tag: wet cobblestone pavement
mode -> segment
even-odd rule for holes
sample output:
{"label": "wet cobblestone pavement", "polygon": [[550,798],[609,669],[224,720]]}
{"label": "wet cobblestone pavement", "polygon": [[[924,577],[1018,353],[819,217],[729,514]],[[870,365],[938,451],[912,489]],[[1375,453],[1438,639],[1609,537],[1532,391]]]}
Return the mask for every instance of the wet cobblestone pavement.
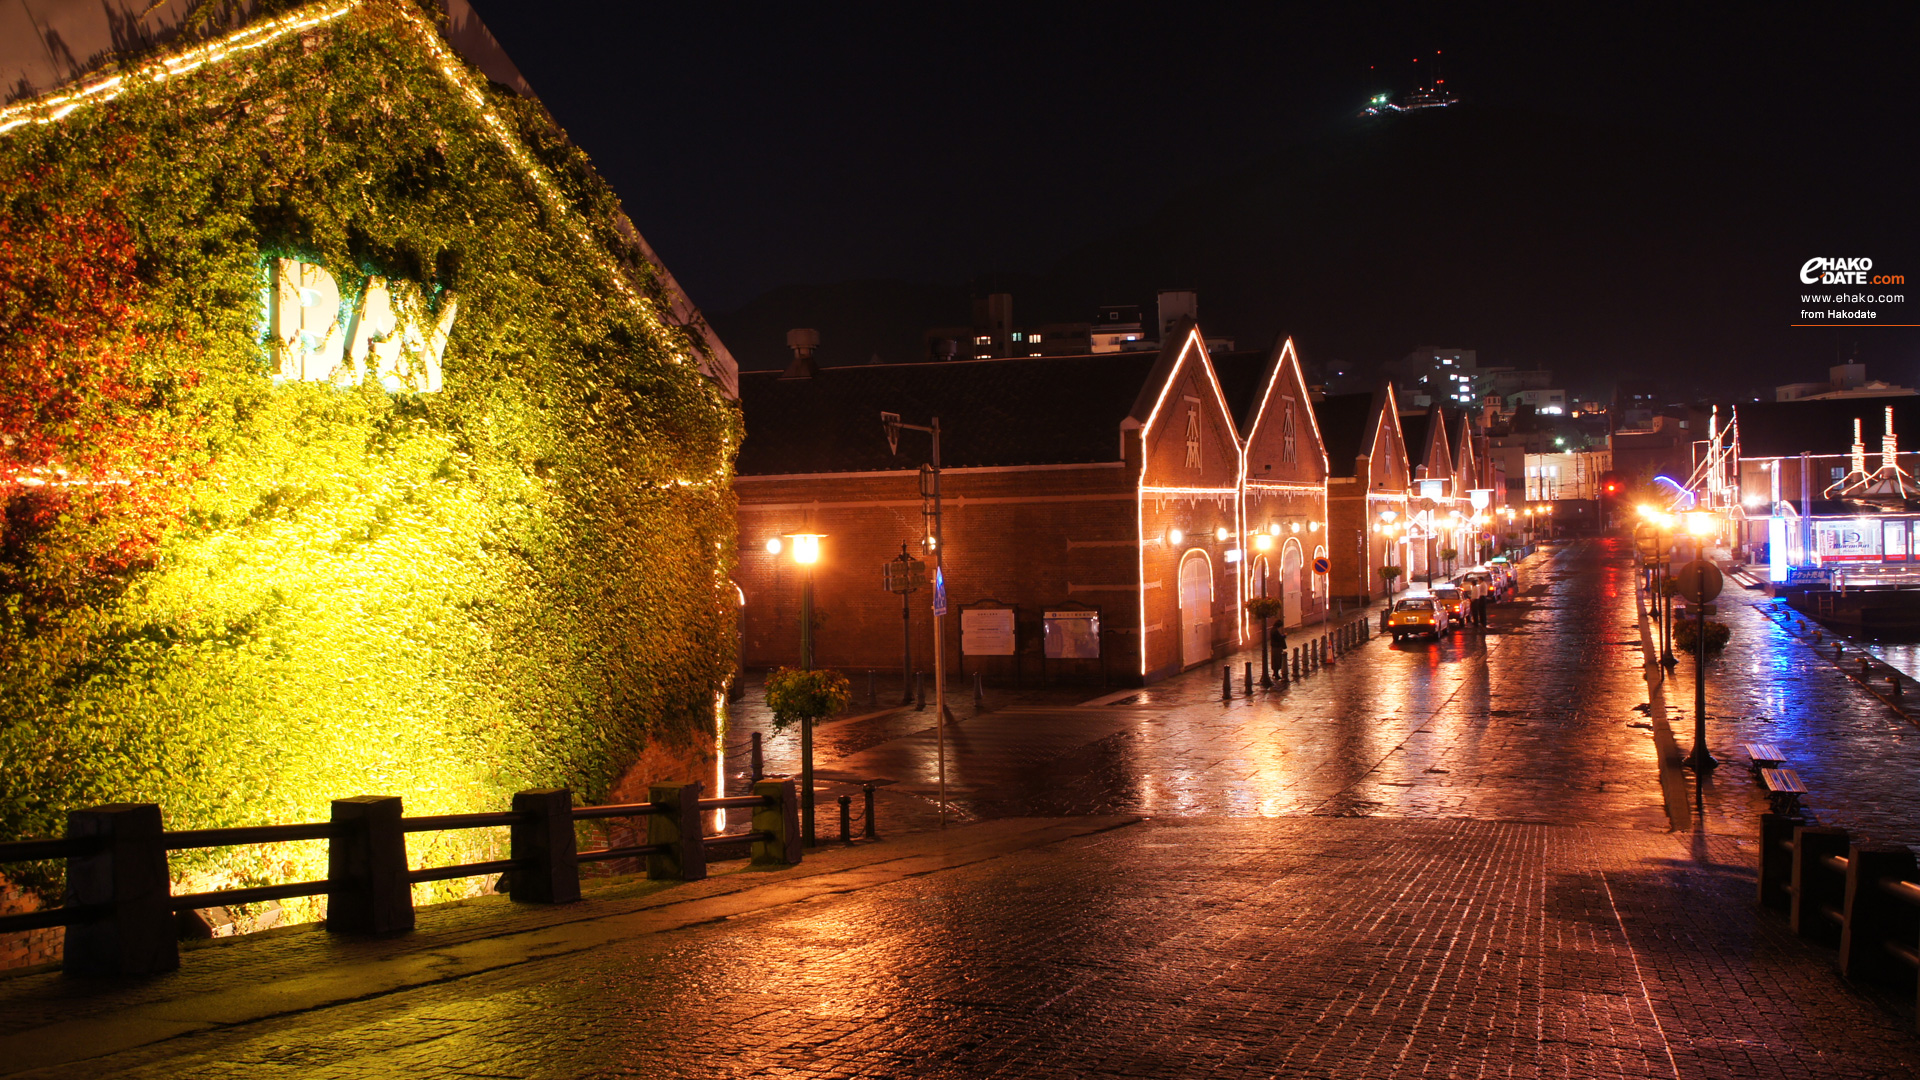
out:
{"label": "wet cobblestone pavement", "polygon": [[[1824,820],[1895,837],[1915,826],[1911,726],[1737,596],[1726,599],[1735,642],[1714,669],[1714,747],[1726,763],[1676,830],[1657,749],[1667,722],[1690,745],[1691,678],[1685,660],[1664,691],[1667,716],[1651,716],[1634,582],[1618,545],[1572,544],[1530,562],[1518,601],[1496,608],[1493,633],[1397,646],[1379,637],[1290,688],[1242,695],[1220,702],[1217,666],[1092,708],[1031,696],[950,726],[949,790],[964,827],[935,833],[932,713],[895,712],[823,725],[820,765],[828,796],[866,779],[881,783],[883,843],[822,850],[797,869],[668,887],[610,883],[576,909],[525,909],[496,898],[424,913],[421,932],[389,943],[340,944],[315,931],[192,950],[171,981],[83,988],[48,974],[0,980],[0,1073],[57,1077],[970,1077],[1093,1076],[1910,1077],[1920,1073],[1911,1001],[1843,981],[1777,917],[1755,912],[1751,840],[1762,804],[1738,748],[1752,732],[1793,754]],[[769,772],[790,767],[792,739],[767,741]],[[759,721],[743,708],[735,740]]]}

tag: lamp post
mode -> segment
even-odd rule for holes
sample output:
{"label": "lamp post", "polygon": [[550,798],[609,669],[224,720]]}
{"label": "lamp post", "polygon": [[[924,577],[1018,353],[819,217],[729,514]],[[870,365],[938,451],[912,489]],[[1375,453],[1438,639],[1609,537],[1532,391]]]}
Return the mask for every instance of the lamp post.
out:
{"label": "lamp post", "polygon": [[[1707,748],[1704,667],[1706,655],[1706,605],[1720,589],[1719,571],[1707,560],[1697,558],[1689,568],[1689,599],[1696,612],[1695,660],[1695,740],[1689,762],[1697,777],[1704,777],[1719,765]],[[1690,512],[1685,515],[1687,532],[1695,538],[1696,556],[1707,549],[1705,538],[1717,529],[1713,515],[1706,512]]]}
{"label": "lamp post", "polygon": [[898,435],[901,430],[925,432],[931,436],[931,462],[921,467],[920,486],[926,530],[924,545],[932,551],[934,566],[934,587],[932,591],[932,617],[934,633],[935,701],[940,817],[940,826],[944,830],[947,812],[944,737],[947,716],[944,695],[944,618],[946,614],[946,597],[943,564],[941,474],[940,419],[936,416],[925,426],[900,422],[898,414],[883,412],[881,416],[891,449],[897,454]]}
{"label": "lamp post", "polygon": [[[813,617],[814,565],[819,561],[820,543],[826,534],[795,533],[785,535],[790,543],[793,561],[803,569],[800,622],[801,638],[801,667],[810,673],[814,667]],[[815,813],[811,716],[801,717],[801,789],[802,835],[806,844],[811,847],[815,842]],[[770,554],[779,554],[782,548],[781,539],[768,540],[767,548]]]}

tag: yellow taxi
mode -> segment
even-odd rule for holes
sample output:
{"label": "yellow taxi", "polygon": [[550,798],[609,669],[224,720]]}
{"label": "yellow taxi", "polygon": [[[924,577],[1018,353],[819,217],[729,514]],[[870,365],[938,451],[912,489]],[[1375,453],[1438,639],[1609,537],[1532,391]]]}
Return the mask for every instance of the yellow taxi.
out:
{"label": "yellow taxi", "polygon": [[1449,630],[1451,619],[1441,602],[1431,595],[1406,596],[1395,603],[1388,621],[1388,630],[1396,643],[1413,635],[1430,634],[1437,640]]}
{"label": "yellow taxi", "polygon": [[1451,624],[1464,626],[1468,620],[1470,601],[1470,597],[1467,592],[1458,586],[1448,585],[1432,588],[1432,596],[1445,609]]}

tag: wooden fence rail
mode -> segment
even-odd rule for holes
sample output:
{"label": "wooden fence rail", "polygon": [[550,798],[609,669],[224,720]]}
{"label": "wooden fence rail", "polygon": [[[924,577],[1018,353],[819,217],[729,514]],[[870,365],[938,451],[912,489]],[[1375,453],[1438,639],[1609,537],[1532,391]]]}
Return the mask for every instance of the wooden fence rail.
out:
{"label": "wooden fence rail", "polygon": [[[321,895],[327,898],[326,929],[335,933],[392,935],[414,927],[412,884],[505,873],[512,900],[529,903],[566,903],[580,899],[580,863],[644,857],[649,878],[695,880],[706,877],[708,848],[747,843],[753,865],[791,865],[801,861],[798,799],[792,780],[757,780],[751,796],[701,799],[701,784],[654,785],[645,803],[575,807],[568,788],[516,793],[511,811],[404,817],[399,796],[365,796],[334,800],[329,822],[164,831],[158,804],[117,804],[70,811],[65,838],[0,843],[0,863],[65,860],[67,885],[62,907],[0,917],[0,934],[64,925],[63,970],[88,975],[152,974],[178,968],[176,912]],[[170,892],[169,851],[324,839],[329,847],[326,879],[176,895]],[[509,858],[410,870],[406,850],[407,834],[493,827],[509,828]],[[645,818],[647,843],[578,850],[575,823],[606,818]],[[707,837],[700,824],[700,813],[729,808],[752,808],[750,832]]]}

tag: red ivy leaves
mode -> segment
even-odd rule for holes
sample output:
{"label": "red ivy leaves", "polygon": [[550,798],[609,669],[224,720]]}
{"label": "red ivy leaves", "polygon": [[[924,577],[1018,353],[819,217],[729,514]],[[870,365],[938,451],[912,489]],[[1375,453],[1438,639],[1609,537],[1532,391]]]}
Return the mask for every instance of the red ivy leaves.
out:
{"label": "red ivy leaves", "polygon": [[148,563],[165,527],[177,516],[182,482],[194,471],[181,460],[189,445],[165,400],[168,390],[192,387],[194,373],[170,368],[167,348],[141,329],[142,290],[132,229],[112,208],[110,192],[78,197],[51,192],[51,176],[37,172],[0,180],[0,496],[6,503],[0,534],[0,590],[55,606]]}

